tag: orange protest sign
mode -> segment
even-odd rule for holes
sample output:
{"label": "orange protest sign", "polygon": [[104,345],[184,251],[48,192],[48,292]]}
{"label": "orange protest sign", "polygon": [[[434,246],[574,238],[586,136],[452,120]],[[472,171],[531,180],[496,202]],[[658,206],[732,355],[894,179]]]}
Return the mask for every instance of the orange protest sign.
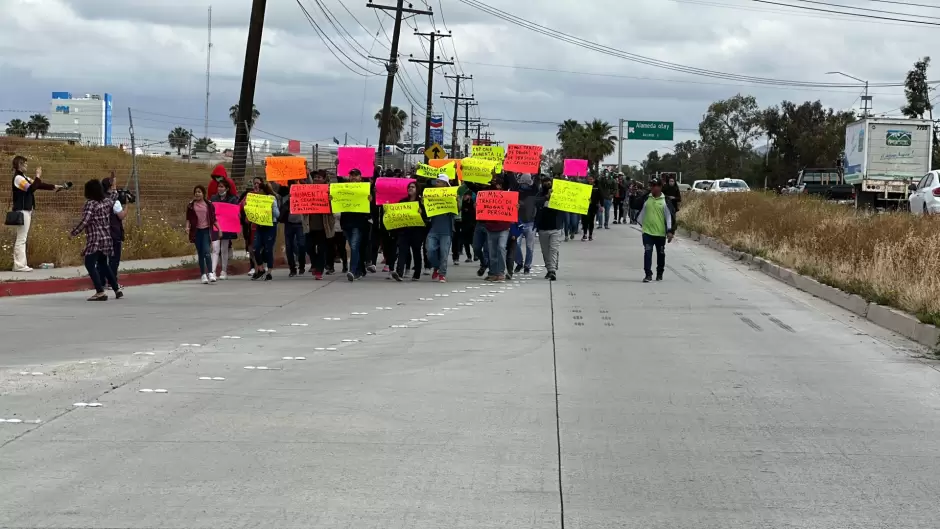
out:
{"label": "orange protest sign", "polygon": [[462,175],[461,162],[463,160],[457,159],[429,159],[428,165],[435,168],[440,168],[451,163],[455,163],[456,168],[456,172],[458,179],[462,179]]}
{"label": "orange protest sign", "polygon": [[286,183],[292,180],[303,180],[307,178],[306,159],[301,157],[285,156],[272,156],[265,159],[265,167],[266,179],[273,182]]}
{"label": "orange protest sign", "polygon": [[522,173],[539,173],[541,162],[542,146],[534,145],[528,145],[510,144],[507,149],[503,164],[503,170],[506,171]]}
{"label": "orange protest sign", "polygon": [[518,192],[512,191],[481,191],[477,194],[476,205],[476,220],[481,221],[493,221],[514,222],[518,222]]}
{"label": "orange protest sign", "polygon": [[290,212],[293,214],[327,214],[331,213],[329,190],[329,184],[295,184],[290,187]]}

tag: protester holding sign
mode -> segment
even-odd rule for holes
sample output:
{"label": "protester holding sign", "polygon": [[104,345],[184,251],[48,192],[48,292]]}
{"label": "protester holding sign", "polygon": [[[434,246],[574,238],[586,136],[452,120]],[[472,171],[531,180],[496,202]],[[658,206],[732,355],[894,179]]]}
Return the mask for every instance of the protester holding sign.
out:
{"label": "protester holding sign", "polygon": [[[553,195],[553,178],[545,177],[542,183],[543,189],[538,198],[538,211],[536,219],[536,226],[538,230],[542,255],[547,271],[545,278],[555,282],[559,263],[560,249],[568,214],[564,211],[548,207]],[[557,182],[564,182],[562,179]]]}
{"label": "protester holding sign", "polygon": [[[506,261],[509,230],[512,224],[518,217],[518,193],[514,192],[502,191],[503,183],[501,179],[493,179],[493,190],[478,192],[476,214],[478,221],[483,223],[487,233],[487,244],[489,255],[489,274],[486,278],[487,281],[498,282],[505,282],[507,265]],[[483,274],[478,271],[478,276]]]}
{"label": "protester holding sign", "polygon": [[255,252],[256,268],[251,280],[257,280],[263,277],[265,281],[273,280],[272,271],[274,267],[274,247],[277,234],[277,226],[276,221],[280,213],[275,194],[269,182],[261,185],[261,194],[249,193],[243,206],[248,221],[255,225],[256,236],[255,241]]}
{"label": "protester holding sign", "polygon": [[[371,207],[371,197],[368,193],[369,186],[366,182],[364,187],[341,187],[353,184],[362,184],[362,175],[359,169],[352,169],[349,174],[349,184],[331,184],[331,198],[334,210],[341,212],[340,222],[350,247],[350,257],[349,270],[346,275],[348,281],[352,282],[363,277],[365,273],[362,260],[363,254],[369,250],[363,243],[370,227]],[[360,192],[361,188],[366,190],[366,198],[363,209]],[[338,201],[337,192],[342,190],[343,199]]]}
{"label": "protester holding sign", "polygon": [[263,185],[263,180],[259,177],[252,178],[252,188],[243,192],[239,199],[240,209],[240,219],[242,223],[242,231],[245,242],[245,250],[250,262],[250,269],[248,275],[253,276],[257,267],[254,250],[254,241],[256,237],[256,226],[248,221],[245,212],[244,207],[246,203],[248,194],[253,193],[260,193]]}
{"label": "protester holding sign", "polygon": [[[312,174],[313,189],[310,194],[311,200],[298,203],[302,211],[320,211],[316,213],[310,213],[303,215],[302,219],[306,250],[310,258],[311,266],[311,272],[316,280],[322,280],[322,276],[333,263],[330,254],[330,242],[335,236],[335,218],[329,208],[329,187],[326,181],[326,173],[323,169]],[[294,189],[303,188],[308,186],[294,186]],[[345,258],[345,240],[343,246],[343,255]],[[321,199],[325,191],[326,199]],[[292,191],[292,200],[295,198]]]}
{"label": "protester holding sign", "polygon": [[[398,242],[397,265],[391,273],[391,277],[396,281],[402,281],[406,268],[411,265],[413,270],[412,281],[418,281],[421,275],[422,263],[422,247],[425,237],[426,227],[408,227],[395,230]],[[419,202],[416,182],[410,182],[407,188],[407,196],[398,203]]]}
{"label": "protester holding sign", "polygon": [[[442,172],[432,184],[434,188],[425,190],[425,209],[430,220],[430,228],[427,238],[427,250],[432,269],[432,281],[438,280],[442,283],[446,282],[448,260],[454,227],[454,220],[456,216],[456,189],[449,186],[449,176]],[[453,193],[436,193],[440,188],[447,188]],[[441,196],[436,199],[427,199],[428,194]],[[434,203],[434,215],[428,206],[429,202]]]}
{"label": "protester holding sign", "polygon": [[288,265],[290,270],[289,277],[297,277],[298,267],[301,275],[305,274],[307,252],[305,246],[305,235],[303,227],[303,215],[291,209],[293,190],[295,186],[292,182],[287,185],[281,185],[278,190],[278,204],[280,216],[278,222],[284,224],[284,233],[285,249]]}
{"label": "protester holding sign", "polygon": [[[232,240],[237,239],[238,233],[238,214],[239,210],[238,199],[235,193],[234,184],[230,179],[223,179],[221,184],[217,186],[219,191],[210,198],[216,210],[217,219],[220,226],[220,236],[218,240],[212,242],[211,253],[211,260],[212,272],[214,273],[221,262],[218,279],[223,280],[227,279],[228,264],[232,247]],[[223,215],[229,215],[229,210],[233,210],[230,219],[226,217],[223,224]]]}
{"label": "protester holding sign", "polygon": [[582,241],[593,241],[593,234],[595,227],[595,220],[602,201],[602,193],[596,184],[593,176],[588,176],[587,180],[587,184],[592,186],[591,199],[588,209],[587,214],[582,217],[582,228],[583,232]]}

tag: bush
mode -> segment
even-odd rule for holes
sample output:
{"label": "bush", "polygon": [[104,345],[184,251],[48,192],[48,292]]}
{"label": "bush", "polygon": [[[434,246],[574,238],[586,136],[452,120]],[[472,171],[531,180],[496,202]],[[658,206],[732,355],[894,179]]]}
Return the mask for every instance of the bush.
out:
{"label": "bush", "polygon": [[735,249],[764,257],[832,286],[863,297],[870,301],[896,307],[916,314],[923,322],[940,325],[940,218],[916,216],[904,213],[864,214],[846,206],[804,196],[782,196],[753,192],[721,194],[685,194],[679,223],[684,227],[722,240]]}

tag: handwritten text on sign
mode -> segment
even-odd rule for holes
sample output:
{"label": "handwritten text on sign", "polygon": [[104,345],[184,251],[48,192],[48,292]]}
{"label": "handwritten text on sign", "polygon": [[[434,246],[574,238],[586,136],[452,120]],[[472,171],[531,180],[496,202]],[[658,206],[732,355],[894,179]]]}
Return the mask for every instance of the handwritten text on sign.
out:
{"label": "handwritten text on sign", "polygon": [[290,187],[290,212],[293,214],[327,214],[331,213],[329,196],[329,185],[325,184],[296,184]]}
{"label": "handwritten text on sign", "polygon": [[479,221],[492,221],[515,222],[518,220],[518,192],[512,191],[481,191],[477,194],[476,205],[476,219]]}
{"label": "handwritten text on sign", "polygon": [[383,207],[383,221],[387,230],[391,230],[409,227],[421,227],[426,226],[420,212],[420,206],[418,202],[406,202],[395,204],[385,204]]}
{"label": "handwritten text on sign", "polygon": [[329,189],[331,202],[331,208],[334,213],[370,213],[370,184],[367,182],[359,182],[357,183],[333,183],[329,185]]}
{"label": "handwritten text on sign", "polygon": [[246,197],[244,208],[246,217],[249,222],[261,226],[273,226],[273,213],[272,208],[275,197],[271,195],[264,195],[253,193],[249,193]]}
{"label": "handwritten text on sign", "polygon": [[423,192],[423,197],[426,214],[428,217],[432,217],[447,213],[458,214],[457,203],[457,197],[458,187],[440,187],[438,188],[426,188]]}
{"label": "handwritten text on sign", "polygon": [[430,178],[438,178],[440,174],[446,174],[450,180],[454,180],[457,178],[456,165],[456,160],[451,160],[451,162],[442,166],[436,167],[429,165],[418,163],[416,169],[416,175],[421,177]]}
{"label": "handwritten text on sign", "polygon": [[462,171],[462,181],[483,184],[489,184],[492,179],[493,173],[498,162],[486,159],[470,158],[466,158],[461,161]]}
{"label": "handwritten text on sign", "polygon": [[548,208],[582,215],[587,215],[593,187],[588,184],[583,184],[554,178],[552,186],[552,193],[548,204]]}
{"label": "handwritten text on sign", "polygon": [[529,145],[509,144],[503,163],[503,169],[506,171],[524,173],[539,173],[541,162],[542,146],[534,145]]}
{"label": "handwritten text on sign", "polygon": [[286,183],[292,180],[303,180],[307,178],[306,158],[289,156],[272,156],[265,159],[265,169],[266,179],[273,182]]}
{"label": "handwritten text on sign", "polygon": [[506,154],[504,148],[500,146],[474,145],[472,149],[471,157],[477,159],[488,160],[496,162],[496,170],[498,173],[503,171],[502,165]]}

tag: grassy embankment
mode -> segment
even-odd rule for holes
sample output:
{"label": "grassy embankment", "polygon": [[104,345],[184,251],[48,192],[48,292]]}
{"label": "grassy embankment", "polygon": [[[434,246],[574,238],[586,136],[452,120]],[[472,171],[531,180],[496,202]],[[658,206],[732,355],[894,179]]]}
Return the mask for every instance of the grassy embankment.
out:
{"label": "grassy embankment", "polygon": [[914,217],[907,213],[890,213],[874,215],[857,214],[852,208],[807,197],[783,197],[755,192],[703,196],[690,193],[684,196],[680,224],[687,229],[718,238],[735,249],[766,258],[826,284],[863,297],[870,301],[915,313],[922,322],[940,325],[940,218]]}
{"label": "grassy embankment", "polygon": [[[73,146],[51,141],[3,137],[0,141],[0,173],[12,178],[11,160],[15,154],[28,157],[30,175],[41,165],[43,177],[46,182],[59,184],[69,180],[75,183],[73,189],[57,193],[37,192],[37,209],[34,215],[27,246],[29,264],[36,266],[44,262],[52,262],[58,266],[77,265],[81,263],[80,251],[83,246],[83,237],[69,239],[68,232],[80,219],[83,202],[82,189],[84,182],[92,178],[105,178],[114,170],[120,187],[133,187],[130,182],[131,156],[115,147],[101,148]],[[193,185],[208,185],[211,168],[202,165],[152,157],[138,156],[140,187],[141,226],[137,226],[135,205],[131,206],[125,225],[127,234],[123,250],[123,260],[181,256],[193,254],[193,248],[183,230],[185,223],[185,206],[191,198]],[[0,230],[0,270],[11,270],[14,229],[5,227]],[[4,210],[9,210],[10,192],[8,187],[0,195]]]}

